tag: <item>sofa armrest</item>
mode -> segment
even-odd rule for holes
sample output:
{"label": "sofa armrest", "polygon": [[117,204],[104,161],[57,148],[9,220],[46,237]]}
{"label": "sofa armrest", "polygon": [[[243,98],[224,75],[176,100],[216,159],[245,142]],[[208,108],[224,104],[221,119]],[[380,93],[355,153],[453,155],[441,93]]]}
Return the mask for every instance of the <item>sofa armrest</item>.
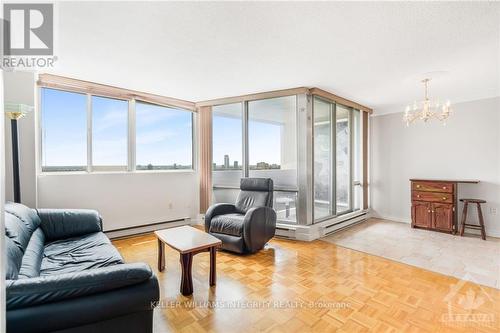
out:
{"label": "sofa armrest", "polygon": [[38,209],[37,212],[41,220],[41,227],[46,237],[47,241],[51,241],[61,239],[78,236],[90,233],[102,231],[102,220],[98,212],[94,210],[78,209]]}
{"label": "sofa armrest", "polygon": [[276,212],[271,207],[254,207],[247,211],[245,215],[243,229],[243,236],[248,252],[253,253],[259,250],[275,235],[276,223]]}
{"label": "sofa armrest", "polygon": [[205,231],[209,233],[210,225],[211,221],[213,217],[220,215],[228,214],[236,212],[236,208],[234,204],[223,203],[219,203],[219,204],[212,205],[207,211],[205,215]]}
{"label": "sofa armrest", "polygon": [[143,282],[149,279],[153,276],[151,269],[147,264],[141,263],[132,263],[130,264],[120,264],[107,267],[92,269],[80,272],[13,280],[6,280],[6,304],[7,310],[22,308],[53,302],[90,295],[125,287]]}

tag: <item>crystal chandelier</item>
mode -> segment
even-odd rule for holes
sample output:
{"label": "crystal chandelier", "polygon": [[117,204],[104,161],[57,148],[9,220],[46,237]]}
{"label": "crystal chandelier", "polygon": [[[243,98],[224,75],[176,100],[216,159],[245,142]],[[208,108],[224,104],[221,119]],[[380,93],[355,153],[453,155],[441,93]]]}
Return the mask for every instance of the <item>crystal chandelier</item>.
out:
{"label": "crystal chandelier", "polygon": [[421,120],[425,122],[432,118],[442,121],[445,126],[446,124],[446,119],[450,116],[451,112],[450,101],[445,102],[447,103],[442,104],[438,101],[433,101],[429,99],[428,94],[428,84],[431,79],[427,78],[421,81],[425,87],[425,96],[424,100],[419,103],[415,101],[412,105],[407,106],[402,120],[406,123],[407,127],[416,120]]}

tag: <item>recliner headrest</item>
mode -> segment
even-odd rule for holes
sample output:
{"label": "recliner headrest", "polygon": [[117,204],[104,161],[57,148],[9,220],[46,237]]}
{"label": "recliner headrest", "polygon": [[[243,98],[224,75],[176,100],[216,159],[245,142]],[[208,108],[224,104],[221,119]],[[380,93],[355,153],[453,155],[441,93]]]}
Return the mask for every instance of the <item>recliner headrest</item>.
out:
{"label": "recliner headrest", "polygon": [[242,178],[240,181],[240,189],[246,191],[261,191],[272,192],[273,190],[273,180],[270,178]]}

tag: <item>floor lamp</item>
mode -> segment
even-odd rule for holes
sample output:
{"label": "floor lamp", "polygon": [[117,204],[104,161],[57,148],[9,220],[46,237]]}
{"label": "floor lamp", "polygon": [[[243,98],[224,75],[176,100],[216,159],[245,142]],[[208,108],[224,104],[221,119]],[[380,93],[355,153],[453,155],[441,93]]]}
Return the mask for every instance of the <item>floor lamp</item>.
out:
{"label": "floor lamp", "polygon": [[14,202],[19,203],[21,202],[20,184],[19,167],[19,154],[18,131],[17,121],[22,118],[27,115],[26,114],[32,110],[32,107],[24,104],[5,102],[5,112],[7,116],[11,121],[11,128],[12,150],[13,176],[13,182]]}

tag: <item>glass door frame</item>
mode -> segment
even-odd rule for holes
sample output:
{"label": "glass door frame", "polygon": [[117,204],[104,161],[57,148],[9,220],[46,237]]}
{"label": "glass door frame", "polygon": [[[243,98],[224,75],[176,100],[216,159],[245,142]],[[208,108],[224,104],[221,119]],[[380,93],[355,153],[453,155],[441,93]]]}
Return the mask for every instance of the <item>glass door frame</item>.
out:
{"label": "glass door frame", "polygon": [[[250,172],[249,157],[249,125],[250,121],[249,114],[249,102],[265,100],[284,97],[295,97],[295,130],[296,142],[295,147],[297,159],[296,176],[297,183],[296,187],[280,186],[274,186],[274,192],[296,193],[297,197],[296,206],[296,222],[292,222],[284,220],[279,220],[278,223],[285,224],[296,225],[300,224],[302,225],[306,224],[307,218],[306,219],[307,210],[302,208],[306,198],[300,191],[300,181],[304,178],[301,174],[300,162],[301,152],[299,148],[299,144],[302,140],[299,136],[300,128],[305,122],[301,121],[299,111],[304,109],[303,105],[306,98],[306,94],[284,94],[280,96],[257,98],[244,100],[237,102],[222,104],[215,104],[211,106],[212,110],[212,126],[214,114],[213,108],[221,105],[236,104],[240,104],[241,110],[242,136],[242,161],[241,178],[249,177]],[[213,196],[213,191],[218,189],[239,190],[239,187],[235,185],[231,186],[214,184],[212,182],[212,198]],[[213,155],[212,153],[211,172],[213,178]],[[212,133],[212,145],[211,149],[213,150],[213,130]]]}
{"label": "glass door frame", "polygon": [[[322,96],[313,95],[311,100],[312,108],[312,119],[311,123],[312,131],[312,173],[312,184],[311,199],[312,207],[311,211],[313,224],[318,223],[353,212],[354,210],[353,206],[354,202],[353,198],[354,190],[353,192],[354,182],[353,176],[354,170],[354,163],[353,146],[354,142],[353,119],[353,114],[354,108],[328,99]],[[314,215],[315,213],[315,208],[314,169],[315,164],[314,159],[315,156],[314,151],[315,147],[314,142],[315,135],[314,134],[314,109],[316,99],[317,99],[330,104],[330,147],[331,151],[330,156],[330,198],[331,196],[329,211],[330,209],[330,215],[316,219]],[[349,151],[349,156],[348,205],[349,208],[337,214],[337,126],[337,103],[348,109]]]}

